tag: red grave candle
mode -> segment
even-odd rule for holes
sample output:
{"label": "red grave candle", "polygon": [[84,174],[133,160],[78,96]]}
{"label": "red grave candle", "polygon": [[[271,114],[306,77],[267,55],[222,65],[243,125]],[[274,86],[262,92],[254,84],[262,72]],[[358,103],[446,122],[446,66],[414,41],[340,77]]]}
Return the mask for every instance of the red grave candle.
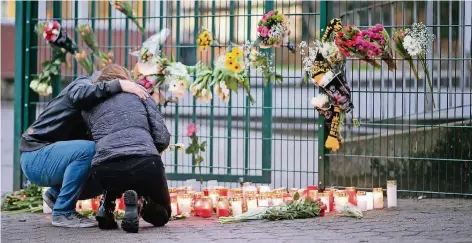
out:
{"label": "red grave candle", "polygon": [[354,187],[346,187],[346,192],[348,196],[348,202],[354,205],[355,206],[357,206],[357,195],[356,188]]}
{"label": "red grave candle", "polygon": [[229,202],[227,198],[228,197],[223,196],[219,196],[217,199],[217,213],[218,217],[228,217],[229,215]]}
{"label": "red grave candle", "polygon": [[202,197],[201,202],[202,200],[202,205],[200,209],[200,216],[204,218],[208,218],[212,216],[213,210],[213,203],[211,199],[212,198],[206,197]]}

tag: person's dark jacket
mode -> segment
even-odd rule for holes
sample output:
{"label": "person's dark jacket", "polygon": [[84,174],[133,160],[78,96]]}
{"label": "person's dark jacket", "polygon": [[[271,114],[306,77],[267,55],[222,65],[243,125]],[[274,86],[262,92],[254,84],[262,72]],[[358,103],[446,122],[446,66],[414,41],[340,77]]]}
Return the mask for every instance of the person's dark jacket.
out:
{"label": "person's dark jacket", "polygon": [[82,112],[85,121],[90,129],[92,137],[96,144],[95,149],[96,152],[91,165],[96,166],[101,163],[105,163],[113,159],[132,155],[143,156],[157,156],[168,147],[170,140],[170,134],[158,109],[157,105],[150,97],[146,100],[142,100],[135,95],[124,93],[120,93],[109,98],[91,109]]}
{"label": "person's dark jacket", "polygon": [[115,94],[121,92],[121,86],[118,80],[107,82],[103,82],[97,85],[90,84],[101,72],[95,72],[92,76],[80,77],[63,89],[58,96],[52,99],[36,120],[24,133],[21,138],[20,151],[25,152],[35,151],[45,146],[59,141],[82,140],[91,140],[87,133],[87,128],[81,116],[81,111],[89,109]]}

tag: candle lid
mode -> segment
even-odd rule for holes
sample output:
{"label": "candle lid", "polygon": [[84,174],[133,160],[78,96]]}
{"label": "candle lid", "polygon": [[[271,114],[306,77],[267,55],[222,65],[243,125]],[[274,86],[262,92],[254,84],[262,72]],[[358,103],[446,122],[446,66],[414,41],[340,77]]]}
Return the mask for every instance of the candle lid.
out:
{"label": "candle lid", "polygon": [[356,190],[356,188],[354,187],[346,187],[345,190],[347,191]]}
{"label": "candle lid", "polygon": [[247,195],[246,199],[247,197],[247,200],[255,200],[256,199],[256,195]]}
{"label": "candle lid", "polygon": [[267,195],[262,194],[256,197],[258,198],[256,199],[261,200],[266,200],[267,199]]}
{"label": "candle lid", "polygon": [[231,201],[241,201],[241,195],[233,195],[231,199]]}
{"label": "candle lid", "polygon": [[357,191],[357,195],[361,196],[365,196],[366,194],[366,192],[364,191]]}
{"label": "candle lid", "polygon": [[256,192],[254,191],[246,191],[245,194],[247,196],[256,195]]}
{"label": "candle lid", "polygon": [[240,188],[234,188],[230,190],[232,191],[230,192],[235,193],[242,193],[242,189]]}
{"label": "candle lid", "polygon": [[373,188],[373,192],[383,192],[382,188]]}
{"label": "candle lid", "polygon": [[335,196],[340,197],[347,197],[347,193],[343,191],[339,191],[335,193]]}
{"label": "candle lid", "polygon": [[345,193],[347,191],[343,190],[336,190],[335,192]]}
{"label": "candle lid", "polygon": [[202,198],[204,195],[204,193],[200,192],[196,192],[194,193],[193,194],[194,198]]}
{"label": "candle lid", "polygon": [[227,199],[227,197],[225,196],[218,196],[217,199],[217,201],[226,201]]}
{"label": "candle lid", "polygon": [[284,194],[282,193],[274,193],[273,196],[275,198],[283,198]]}
{"label": "candle lid", "polygon": [[397,181],[395,180],[388,180],[387,183],[387,185],[397,185]]}
{"label": "candle lid", "polygon": [[275,191],[278,193],[285,193],[286,192],[286,188],[284,187],[279,187],[281,188],[277,188]]}
{"label": "candle lid", "polygon": [[179,197],[182,198],[190,198],[193,197],[189,194],[180,194]]}

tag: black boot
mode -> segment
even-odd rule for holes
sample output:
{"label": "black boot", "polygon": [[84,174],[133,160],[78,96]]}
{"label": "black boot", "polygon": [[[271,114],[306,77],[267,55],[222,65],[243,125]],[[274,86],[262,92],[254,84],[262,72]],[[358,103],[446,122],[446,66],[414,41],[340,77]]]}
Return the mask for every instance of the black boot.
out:
{"label": "black boot", "polygon": [[138,197],[136,192],[132,190],[129,190],[124,193],[125,213],[124,217],[121,224],[121,228],[125,231],[129,233],[138,233],[139,227],[138,201]]}
{"label": "black boot", "polygon": [[144,221],[150,223],[156,227],[161,227],[168,223],[169,219],[169,214],[167,210],[161,205],[157,204],[148,197],[144,197],[143,200],[143,204],[142,208],[141,215]]}
{"label": "black boot", "polygon": [[98,225],[100,229],[114,229],[118,228],[117,222],[116,222],[114,217],[115,203],[115,199],[116,198],[109,195],[108,196],[106,191],[104,191],[101,200],[100,205],[95,218],[98,221],[99,225]]}

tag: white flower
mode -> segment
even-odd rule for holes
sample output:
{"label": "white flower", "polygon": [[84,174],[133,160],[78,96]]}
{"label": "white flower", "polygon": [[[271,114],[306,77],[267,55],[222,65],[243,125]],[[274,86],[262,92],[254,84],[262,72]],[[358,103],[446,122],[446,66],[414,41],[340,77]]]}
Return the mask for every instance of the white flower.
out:
{"label": "white flower", "polygon": [[320,108],[324,108],[325,106],[329,101],[328,96],[325,94],[320,94],[315,97],[313,97],[311,103],[313,107]]}
{"label": "white flower", "polygon": [[187,88],[186,85],[185,81],[179,80],[174,80],[169,83],[169,89],[168,91],[173,94],[177,97],[180,98],[184,97],[186,89]]}
{"label": "white flower", "polygon": [[221,92],[221,89],[219,85],[215,85],[214,87],[214,91],[216,95],[220,96]]}
{"label": "white flower", "polygon": [[46,91],[47,95],[51,95],[52,93],[52,86],[48,86]]}
{"label": "white flower", "polygon": [[411,56],[415,56],[422,52],[419,42],[412,37],[407,35],[404,39],[403,44],[404,47]]}
{"label": "white flower", "polygon": [[40,81],[34,80],[30,83],[30,86],[29,86],[33,91],[37,92],[37,89],[40,83],[38,82]]}
{"label": "white flower", "polygon": [[40,83],[37,88],[37,92],[42,95],[45,95],[47,91],[48,87],[48,84],[44,83]]}
{"label": "white flower", "polygon": [[203,90],[202,88],[201,95],[202,96],[207,96],[208,91],[206,91],[208,90],[204,88]]}
{"label": "white flower", "polygon": [[52,33],[57,36],[58,34],[59,36],[59,31],[57,29],[53,29],[55,30],[52,30]]}
{"label": "white flower", "polygon": [[158,68],[156,63],[154,62],[149,62],[141,63],[143,62],[138,62],[136,65],[136,67],[138,71],[141,75],[146,76],[157,74],[157,72]]}
{"label": "white flower", "polygon": [[230,99],[230,98],[231,97],[227,96],[223,98],[223,102],[226,104],[228,104]]}

